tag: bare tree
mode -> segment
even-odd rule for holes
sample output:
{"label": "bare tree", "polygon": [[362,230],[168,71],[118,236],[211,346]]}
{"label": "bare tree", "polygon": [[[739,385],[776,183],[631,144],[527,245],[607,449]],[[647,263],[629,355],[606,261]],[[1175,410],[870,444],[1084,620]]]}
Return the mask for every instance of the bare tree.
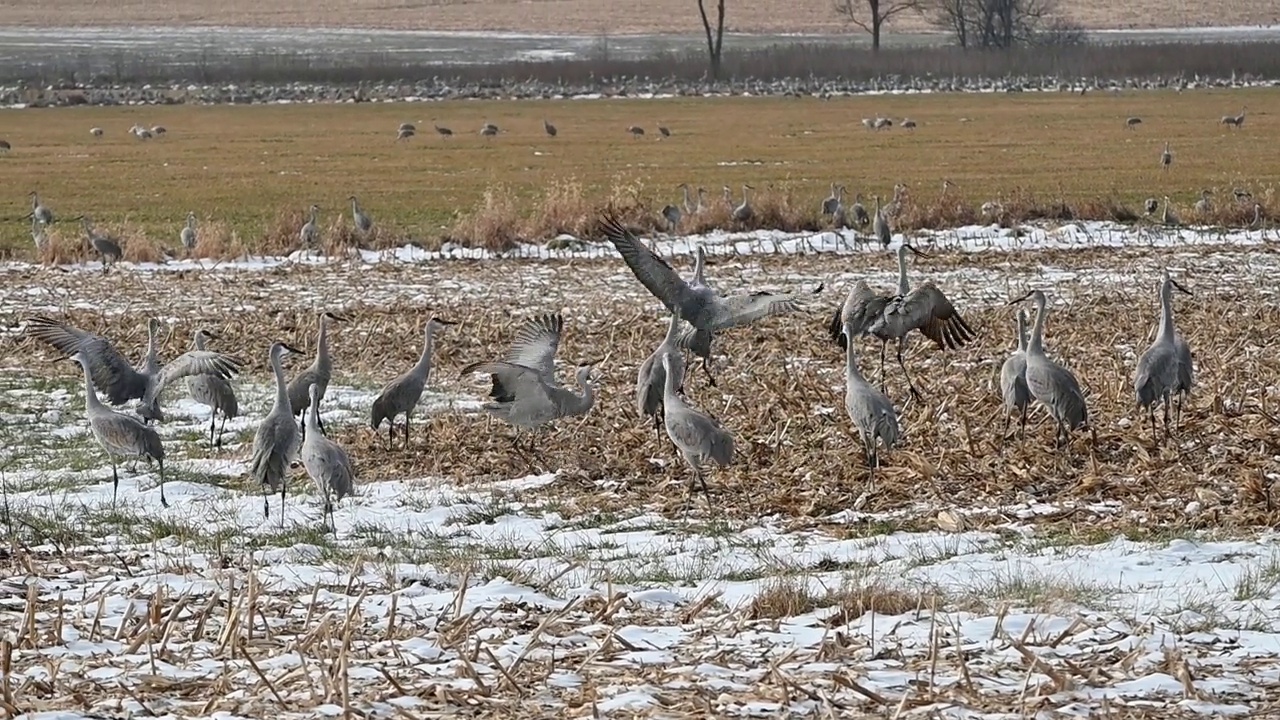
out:
{"label": "bare tree", "polygon": [[849,23],[855,25],[871,35],[873,53],[880,50],[883,25],[892,17],[906,11],[920,9],[920,0],[835,0],[834,10]]}
{"label": "bare tree", "polygon": [[710,73],[714,79],[720,78],[725,14],[725,0],[717,0],[717,20],[713,34],[713,29],[706,10],[705,4],[706,0],[698,0],[698,6],[707,41],[710,67]]}
{"label": "bare tree", "polygon": [[1078,41],[1083,35],[1070,31],[1073,26],[1057,16],[1055,0],[929,0],[928,12],[936,26],[952,34],[958,44],[965,48],[999,49],[1042,42]]}

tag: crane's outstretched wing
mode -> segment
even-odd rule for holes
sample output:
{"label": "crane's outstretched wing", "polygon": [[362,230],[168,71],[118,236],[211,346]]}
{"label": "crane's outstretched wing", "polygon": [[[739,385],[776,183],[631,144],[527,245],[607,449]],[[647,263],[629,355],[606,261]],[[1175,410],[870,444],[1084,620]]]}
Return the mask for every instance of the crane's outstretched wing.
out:
{"label": "crane's outstretched wing", "polygon": [[882,316],[885,308],[889,301],[889,296],[871,289],[864,280],[859,280],[850,291],[843,305],[837,308],[829,323],[828,332],[833,341],[844,350],[848,346],[843,331],[846,324],[850,325],[854,334],[866,334]]}
{"label": "crane's outstretched wing", "polygon": [[554,382],[554,359],[563,331],[563,316],[557,313],[534,317],[520,327],[510,348],[504,357],[506,363],[535,371],[547,382]]}
{"label": "crane's outstretched wing", "polygon": [[690,287],[665,260],[655,254],[640,242],[630,231],[626,229],[612,216],[606,216],[601,223],[602,231],[618,251],[637,279],[670,310],[685,305],[689,301],[695,299],[695,294]]}
{"label": "crane's outstretched wing", "polygon": [[109,402],[114,405],[120,405],[131,399],[141,398],[146,390],[146,381],[105,337],[70,326],[42,316],[27,319],[26,334],[51,346],[68,356],[80,351],[87,359],[91,376],[96,389],[106,395]]}
{"label": "crane's outstretched wing", "polygon": [[509,362],[497,362],[481,362],[468,365],[462,371],[463,376],[473,373],[487,373],[491,375],[493,384],[491,396],[497,403],[510,403],[520,399],[528,399],[535,394],[546,395],[546,386],[538,370]]}
{"label": "crane's outstretched wing", "polygon": [[922,334],[935,342],[940,349],[955,349],[966,344],[977,336],[938,287],[931,282],[925,282],[914,289],[904,298],[890,306],[886,312],[898,315],[909,322],[910,326],[919,329]]}
{"label": "crane's outstretched wing", "polygon": [[726,298],[717,303],[713,310],[713,327],[715,331],[744,326],[767,317],[796,311],[799,307],[799,301],[806,295],[820,293],[825,287],[821,284],[810,293],[778,293],[758,292]]}
{"label": "crane's outstretched wing", "polygon": [[208,374],[228,379],[240,371],[242,363],[239,359],[219,352],[202,350],[191,350],[177,357],[174,361],[163,366],[153,381],[150,394],[144,398],[144,402],[158,399],[165,388],[174,381],[186,377]]}

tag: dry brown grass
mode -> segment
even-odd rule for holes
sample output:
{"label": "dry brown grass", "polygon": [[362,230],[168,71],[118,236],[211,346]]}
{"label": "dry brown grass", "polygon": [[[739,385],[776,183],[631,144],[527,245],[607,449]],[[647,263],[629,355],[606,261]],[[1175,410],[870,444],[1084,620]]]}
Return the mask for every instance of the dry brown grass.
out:
{"label": "dry brown grass", "polygon": [[[227,0],[207,6],[137,1],[102,6],[66,0],[34,4],[11,4],[5,7],[7,24],[20,26],[113,25],[218,25],[275,27],[376,27],[431,30],[471,30],[602,35],[658,32],[689,33],[700,29],[697,4],[681,0],[648,0],[620,5],[606,0],[563,0],[520,4],[516,13],[510,0],[474,0],[431,4],[428,10],[419,5],[390,4],[370,1],[303,3],[298,0],[270,0],[266,2]],[[1163,3],[1151,0],[1122,4],[1093,0],[1063,0],[1058,4],[1063,14],[1090,29],[1264,25],[1280,23],[1280,15],[1272,5],[1231,0],[1218,3]],[[828,0],[768,0],[728,7],[728,29],[737,32],[840,32],[847,29]],[[917,32],[929,28],[918,14],[906,13],[896,16],[889,25],[898,32]]]}
{"label": "dry brown grass", "polygon": [[[1252,205],[1232,201],[1233,188],[1249,189],[1271,217],[1280,216],[1273,190],[1280,182],[1280,146],[1266,142],[1280,113],[1280,99],[1268,90],[1133,93],[893,96],[834,99],[747,98],[541,102],[218,107],[92,108],[14,111],[5,130],[15,147],[0,165],[0,181],[10,188],[33,189],[63,218],[85,213],[104,223],[145,235],[162,248],[174,248],[187,211],[194,210],[208,223],[225,223],[227,250],[275,254],[296,250],[306,208],[318,203],[327,244],[336,252],[359,241],[373,248],[413,241],[431,247],[446,239],[498,249],[520,239],[542,242],[558,233],[587,234],[606,205],[618,208],[626,221],[642,229],[664,228],[659,208],[680,199],[679,182],[707,188],[708,213],[683,222],[682,232],[761,227],[807,231],[824,225],[817,208],[834,180],[853,193],[890,195],[895,181],[911,188],[897,229],[946,226],[978,219],[983,202],[1000,202],[1005,224],[1034,218],[1132,220],[1146,198],[1169,196],[1185,221],[1204,187],[1215,191],[1217,224],[1241,225],[1252,218]],[[719,189],[728,184],[738,203],[742,183],[754,184],[755,221],[743,227],[729,220]],[[397,123],[433,119],[459,133],[449,140],[425,134],[407,143],[393,140]],[[378,230],[369,240],[353,237],[347,199],[355,191]],[[918,131],[867,132],[856,118],[878,115],[917,119]],[[16,222],[0,226],[0,245],[31,253],[28,227]],[[172,128],[164,138],[144,144],[126,136],[121,129],[143,121]],[[633,141],[624,130],[628,124],[671,125],[674,137]],[[1248,104],[1250,120],[1240,132],[1220,127],[1216,118]],[[1166,139],[1176,152],[1173,170],[1161,173],[1157,158]],[[16,219],[27,211],[21,192],[13,193],[3,214]],[[474,131],[486,120],[505,129],[496,138],[482,138]],[[540,127],[544,114],[562,128],[559,138],[547,138]],[[89,124],[108,128],[108,134],[96,142],[84,130]],[[1146,119],[1137,132],[1123,129],[1129,114]],[[940,195],[944,176],[955,184],[945,198]],[[103,167],[114,173],[112,183],[100,182]]]}

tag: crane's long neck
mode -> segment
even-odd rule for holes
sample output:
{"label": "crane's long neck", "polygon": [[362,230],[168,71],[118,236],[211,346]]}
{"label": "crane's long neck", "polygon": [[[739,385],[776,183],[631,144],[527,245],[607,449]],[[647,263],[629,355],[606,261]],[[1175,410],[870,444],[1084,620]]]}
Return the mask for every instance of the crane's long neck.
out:
{"label": "crane's long neck", "polygon": [[905,245],[899,249],[898,256],[899,273],[898,288],[898,294],[902,296],[906,296],[910,290],[907,274],[907,262],[906,249]]}
{"label": "crane's long neck", "polygon": [[194,338],[193,344],[195,350],[201,351],[205,350],[205,346],[204,337],[203,333],[197,333]]}
{"label": "crane's long neck", "polygon": [[435,326],[428,324],[425,334],[424,346],[420,357],[413,369],[413,374],[426,376],[430,369],[430,364],[433,351]]}
{"label": "crane's long neck", "polygon": [[360,210],[357,199],[352,198],[352,206],[353,214],[359,214]]}
{"label": "crane's long neck", "polygon": [[595,389],[587,374],[583,373],[578,376],[578,381],[582,391],[578,404],[580,412],[585,412],[591,408],[594,402],[595,396]]}
{"label": "crane's long neck", "polygon": [[705,284],[705,250],[700,244],[696,251],[694,274],[694,283],[699,284]]}
{"label": "crane's long neck", "polygon": [[317,347],[316,366],[320,368],[328,367],[330,363],[330,359],[327,336],[328,328],[328,318],[321,318]]}
{"label": "crane's long neck", "polygon": [[678,316],[673,313],[669,321],[668,329],[664,339],[663,346],[674,346],[678,334],[680,321]]}
{"label": "crane's long neck", "polygon": [[30,197],[32,197],[32,205],[33,211],[38,208],[40,204],[39,201],[38,195],[34,194]]}
{"label": "crane's long neck", "polygon": [[145,370],[148,374],[152,374],[156,372],[158,368],[158,359],[155,332],[154,326],[148,325],[148,345],[145,363]]}
{"label": "crane's long neck", "polygon": [[858,381],[865,382],[857,364],[854,346],[852,339],[853,334],[849,330],[848,326],[845,327],[846,339],[846,378],[848,382]]}
{"label": "crane's long neck", "polygon": [[683,199],[685,207],[689,208],[693,206],[690,190],[688,186],[683,187]]}
{"label": "crane's long neck", "polygon": [[1172,302],[1172,293],[1170,281],[1165,280],[1161,288],[1161,321],[1157,336],[1157,340],[1169,338],[1173,337],[1175,332]]}
{"label": "crane's long neck", "polygon": [[[308,395],[314,400],[310,403],[310,407],[305,413],[305,424],[307,431],[306,435],[308,439],[320,437],[322,435],[318,423],[318,415],[319,411],[318,402],[318,397]],[[310,387],[307,392],[310,393]]]}
{"label": "crane's long neck", "polygon": [[1046,303],[1045,298],[1041,297],[1036,299],[1037,310],[1036,317],[1030,339],[1027,346],[1027,350],[1028,354],[1037,355],[1043,355],[1043,347],[1042,343],[1046,312]]}
{"label": "crane's long neck", "polygon": [[1026,351],[1028,346],[1026,320],[1025,314],[1019,311],[1017,318],[1017,332],[1018,350],[1022,352]]}
{"label": "crane's long neck", "polygon": [[743,205],[746,205],[748,203],[749,191],[750,188],[748,186],[744,185],[742,189],[743,195]]}
{"label": "crane's long neck", "polygon": [[291,413],[291,406],[288,394],[288,390],[282,365],[282,358],[280,353],[272,353],[270,360],[276,383],[276,396],[273,409],[273,412],[287,412]]}
{"label": "crane's long neck", "polygon": [[669,407],[668,403],[678,402],[678,392],[680,384],[683,378],[678,377],[678,373],[672,372],[670,365],[665,359],[659,359],[665,372],[664,387],[663,391],[664,397],[664,405]]}
{"label": "crane's long neck", "polygon": [[87,363],[82,363],[82,368],[85,378],[86,400],[86,410],[98,409],[104,407],[101,403],[97,395],[92,379],[91,373]]}

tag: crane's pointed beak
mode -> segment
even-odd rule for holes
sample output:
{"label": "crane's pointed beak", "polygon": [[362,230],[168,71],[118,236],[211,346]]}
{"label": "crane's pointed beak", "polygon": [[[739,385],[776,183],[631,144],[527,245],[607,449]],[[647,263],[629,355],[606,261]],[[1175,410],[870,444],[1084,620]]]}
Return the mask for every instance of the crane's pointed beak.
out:
{"label": "crane's pointed beak", "polygon": [[1034,291],[1029,291],[1022,296],[1021,296],[1006,303],[1007,306],[1016,304],[1030,297]]}
{"label": "crane's pointed beak", "polygon": [[908,243],[904,243],[904,246],[912,252],[919,257],[926,258],[932,257],[930,255],[916,248],[912,245]]}
{"label": "crane's pointed beak", "polygon": [[1194,296],[1192,292],[1187,289],[1174,279],[1170,278],[1170,282],[1174,288],[1185,294],[1189,296]]}
{"label": "crane's pointed beak", "polygon": [[285,343],[281,343],[282,347],[288,352],[296,354],[302,354],[303,352],[295,347]]}

